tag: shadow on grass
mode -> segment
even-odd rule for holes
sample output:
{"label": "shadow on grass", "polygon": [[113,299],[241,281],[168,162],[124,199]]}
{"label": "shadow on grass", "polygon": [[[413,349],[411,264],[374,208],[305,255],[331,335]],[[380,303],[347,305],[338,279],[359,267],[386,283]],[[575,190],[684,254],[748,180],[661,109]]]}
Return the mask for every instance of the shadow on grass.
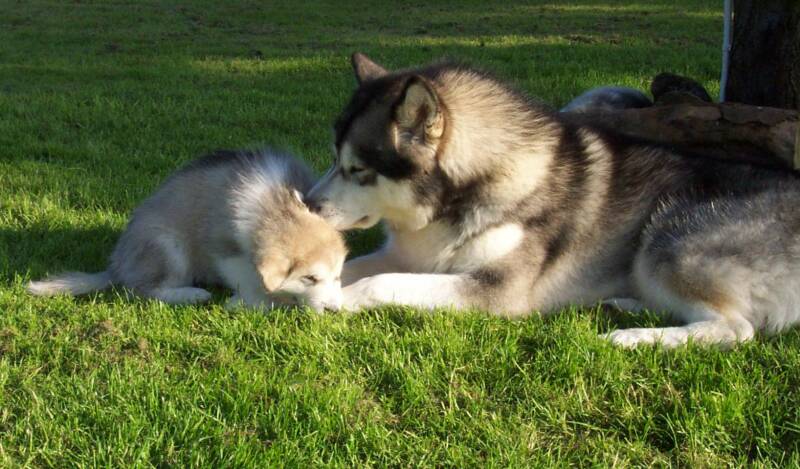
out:
{"label": "shadow on grass", "polygon": [[565,341],[563,337],[575,337],[576,332],[581,330],[585,331],[588,323],[590,335],[602,336],[617,329],[664,327],[682,325],[668,314],[651,311],[634,312],[621,310],[611,306],[600,304],[591,308],[584,307],[568,308],[562,311],[552,313],[539,317],[541,327],[536,327],[531,334],[527,333],[521,338],[520,345],[526,355],[533,356],[548,348],[567,348],[572,346],[569,340]]}
{"label": "shadow on grass", "polygon": [[[36,28],[39,40],[55,35],[62,39],[37,52],[37,62],[11,58],[0,71],[5,92],[17,105],[12,114],[22,122],[7,134],[9,144],[0,149],[0,158],[91,168],[99,162],[80,154],[100,142],[115,151],[99,164],[114,165],[123,175],[135,171],[159,174],[193,156],[237,142],[266,142],[298,149],[320,171],[330,163],[329,128],[355,85],[347,60],[351,51],[362,50],[390,68],[414,66],[447,56],[475,64],[558,107],[599,80],[609,84],[645,85],[659,71],[670,70],[693,76],[702,82],[717,79],[717,56],[706,53],[718,46],[700,41],[720,24],[720,19],[705,12],[683,11],[670,1],[620,7],[611,2],[582,1],[564,5],[519,3],[479,5],[470,3],[419,4],[374,14],[366,6],[319,3],[305,28],[295,28],[296,8],[278,3],[268,6],[204,5],[177,8],[154,5],[136,13],[131,32],[148,32],[134,45],[121,44],[110,54],[94,55],[80,62],[63,62],[63,57],[83,56],[92,39],[74,31],[48,30],[52,5],[33,5],[28,13],[11,22],[6,49],[27,50],[31,39],[26,28]],[[90,25],[93,15],[107,14],[88,5],[79,13],[63,11]],[[32,134],[48,141],[46,149],[32,140],[27,147],[18,143]],[[124,4],[119,6],[117,21],[128,22]],[[96,46],[105,51],[109,45],[101,41]],[[148,22],[141,14],[151,15],[155,22]],[[51,96],[59,96],[54,111]],[[42,114],[42,118],[30,119],[29,114]]]}
{"label": "shadow on grass", "polygon": [[610,306],[601,305],[591,311],[591,313],[597,325],[599,335],[618,329],[653,327],[665,327],[681,325],[682,323],[673,318],[669,314],[660,312],[650,311],[634,312],[621,310]]}
{"label": "shadow on grass", "polygon": [[0,278],[5,282],[11,282],[16,276],[27,277],[34,279],[50,274],[71,270],[94,272],[105,270],[108,257],[120,232],[116,229],[106,226],[76,227],[52,227],[40,225],[35,225],[22,229],[0,228]]}

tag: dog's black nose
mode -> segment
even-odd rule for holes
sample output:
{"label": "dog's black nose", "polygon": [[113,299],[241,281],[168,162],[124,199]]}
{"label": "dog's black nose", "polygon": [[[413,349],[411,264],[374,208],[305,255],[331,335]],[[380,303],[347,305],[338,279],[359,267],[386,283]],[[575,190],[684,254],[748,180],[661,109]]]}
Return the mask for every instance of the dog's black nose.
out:
{"label": "dog's black nose", "polygon": [[321,209],[322,203],[325,200],[307,199],[305,202],[310,211],[314,212],[315,213],[319,213]]}

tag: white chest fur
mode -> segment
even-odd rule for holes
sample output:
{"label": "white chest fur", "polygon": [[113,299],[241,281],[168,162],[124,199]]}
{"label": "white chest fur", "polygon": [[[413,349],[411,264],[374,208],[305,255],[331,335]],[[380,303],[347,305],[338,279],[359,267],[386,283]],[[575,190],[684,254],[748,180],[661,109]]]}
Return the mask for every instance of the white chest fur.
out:
{"label": "white chest fur", "polygon": [[433,223],[421,230],[410,232],[391,233],[386,248],[396,259],[400,260],[410,272],[465,272],[473,270],[497,260],[511,253],[521,244],[524,234],[523,227],[516,223],[509,223],[493,227],[475,236],[464,240],[455,227],[444,223]]}

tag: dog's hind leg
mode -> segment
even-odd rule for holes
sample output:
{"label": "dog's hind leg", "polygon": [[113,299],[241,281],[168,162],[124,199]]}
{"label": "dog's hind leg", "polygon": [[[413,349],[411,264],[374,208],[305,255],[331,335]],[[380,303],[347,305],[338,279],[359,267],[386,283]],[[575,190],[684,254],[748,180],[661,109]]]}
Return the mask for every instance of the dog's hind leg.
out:
{"label": "dog's hind leg", "polygon": [[688,280],[670,278],[666,281],[657,273],[649,278],[643,280],[648,283],[640,288],[646,306],[653,311],[664,311],[685,321],[687,325],[676,327],[650,328],[636,328],[617,330],[607,335],[608,339],[618,345],[630,348],[645,344],[660,344],[666,347],[675,347],[686,343],[690,340],[700,344],[709,344],[730,345],[751,339],[755,331],[753,325],[740,313],[739,304],[732,295],[726,295],[712,289],[700,292],[689,286]]}
{"label": "dog's hind leg", "polygon": [[606,336],[614,344],[629,348],[634,348],[641,345],[658,343],[665,347],[673,347],[685,344],[690,340],[699,344],[715,344],[726,346],[751,339],[754,334],[754,328],[749,322],[743,319],[737,320],[729,320],[719,314],[719,318],[695,322],[679,327],[649,328],[633,328],[614,331]]}
{"label": "dog's hind leg", "polygon": [[634,263],[633,279],[640,298],[648,309],[655,312],[664,311],[687,325],[677,327],[621,329],[605,336],[617,345],[633,348],[639,345],[659,343],[666,347],[678,346],[691,341],[700,344],[732,345],[738,342],[749,340],[754,336],[755,328],[747,316],[749,301],[741,292],[749,287],[736,281],[746,274],[735,260],[719,258],[699,242],[694,242],[687,248],[678,243],[667,246],[648,246],[638,253]]}
{"label": "dog's hind leg", "polygon": [[191,261],[184,242],[177,236],[170,233],[162,227],[153,227],[149,230],[159,233],[154,236],[149,233],[134,231],[143,229],[137,226],[126,232],[111,257],[110,269],[115,282],[133,290],[137,294],[144,297],[157,299],[169,304],[192,304],[205,302],[211,299],[211,293],[203,289],[192,286],[194,278]]}

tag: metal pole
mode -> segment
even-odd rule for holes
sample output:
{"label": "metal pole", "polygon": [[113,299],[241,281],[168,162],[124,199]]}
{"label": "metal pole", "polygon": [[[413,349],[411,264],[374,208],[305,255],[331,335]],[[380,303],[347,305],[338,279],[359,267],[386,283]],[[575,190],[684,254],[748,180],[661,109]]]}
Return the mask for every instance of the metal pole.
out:
{"label": "metal pole", "polygon": [[724,0],[724,27],[723,34],[722,57],[722,68],[720,84],[720,89],[719,102],[725,102],[726,98],[726,91],[728,79],[731,44],[731,31],[733,16],[732,6],[733,0]]}

